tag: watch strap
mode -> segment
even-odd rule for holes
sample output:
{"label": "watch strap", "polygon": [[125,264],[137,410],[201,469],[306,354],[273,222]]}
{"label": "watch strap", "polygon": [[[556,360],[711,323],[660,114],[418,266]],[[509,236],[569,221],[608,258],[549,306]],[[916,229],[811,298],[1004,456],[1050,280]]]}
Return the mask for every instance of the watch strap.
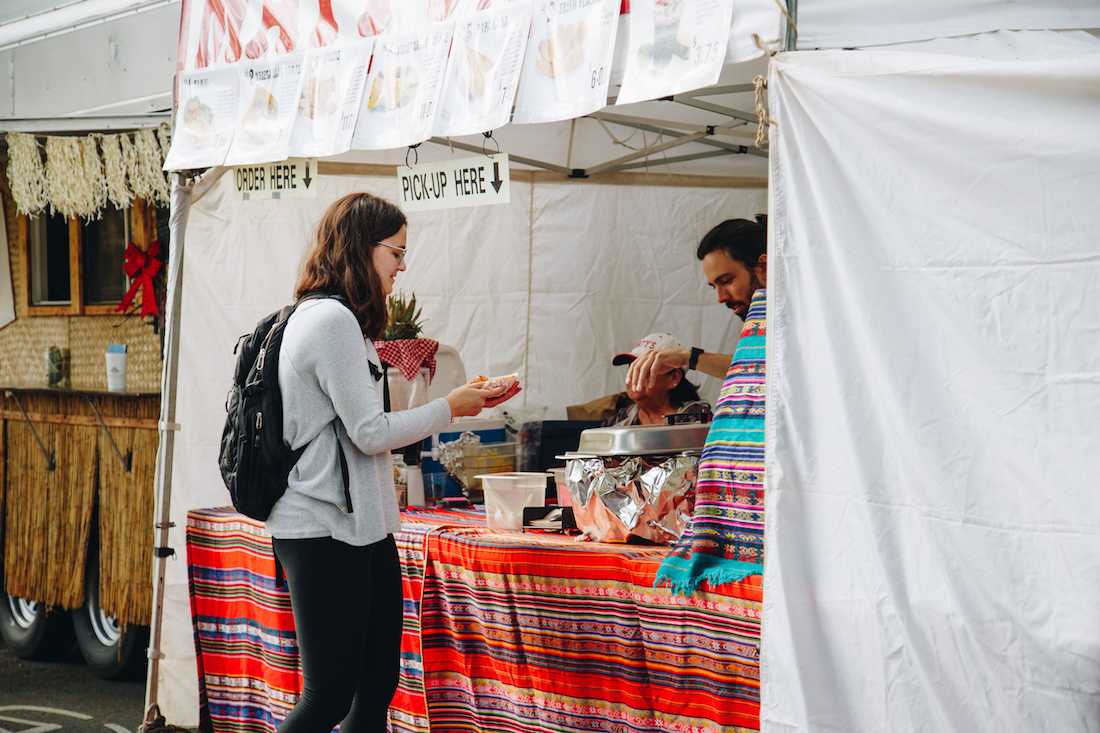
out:
{"label": "watch strap", "polygon": [[691,349],[687,367],[690,370],[696,370],[700,356],[704,353],[703,349],[696,347],[692,347]]}

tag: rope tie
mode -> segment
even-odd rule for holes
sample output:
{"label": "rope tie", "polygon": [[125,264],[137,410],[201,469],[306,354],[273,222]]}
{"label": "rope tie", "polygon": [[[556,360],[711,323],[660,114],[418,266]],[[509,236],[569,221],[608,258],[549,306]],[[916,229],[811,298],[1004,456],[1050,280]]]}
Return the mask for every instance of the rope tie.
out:
{"label": "rope tie", "polygon": [[766,105],[766,95],[767,81],[764,75],[756,75],[753,79],[755,95],[755,113],[757,117],[757,125],[755,139],[755,145],[760,148],[767,144],[769,135],[768,126],[775,123],[770,117]]}

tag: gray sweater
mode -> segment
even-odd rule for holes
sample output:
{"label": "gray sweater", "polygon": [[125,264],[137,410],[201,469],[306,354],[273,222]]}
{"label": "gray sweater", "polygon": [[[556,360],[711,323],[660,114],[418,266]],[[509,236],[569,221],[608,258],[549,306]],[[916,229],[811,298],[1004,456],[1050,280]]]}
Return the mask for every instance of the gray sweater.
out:
{"label": "gray sweater", "polygon": [[[382,383],[372,377],[367,361],[381,365],[373,344],[364,338],[353,314],[335,299],[304,302],[289,319],[281,348],[278,378],[283,404],[284,438],[293,449],[308,445],[290,474],[287,491],[275,505],[266,523],[271,536],[282,539],[330,537],[348,544],[363,545],[378,542],[401,527],[394,486],[390,451],[445,430],[452,414],[444,397],[412,410],[384,414]],[[340,440],[348,462],[352,513],[347,511],[336,440]]]}

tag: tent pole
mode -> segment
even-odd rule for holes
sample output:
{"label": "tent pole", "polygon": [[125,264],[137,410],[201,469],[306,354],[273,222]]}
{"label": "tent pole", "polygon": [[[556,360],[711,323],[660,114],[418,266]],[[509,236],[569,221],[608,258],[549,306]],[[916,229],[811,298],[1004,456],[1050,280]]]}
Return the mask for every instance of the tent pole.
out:
{"label": "tent pole", "polygon": [[677,134],[672,139],[662,143],[649,146],[626,155],[585,169],[587,176],[592,176],[601,173],[620,169],[620,165],[645,157],[656,154],[665,150],[693,142],[707,137],[708,133],[704,130],[688,134]]}
{"label": "tent pole", "polygon": [[[674,136],[681,135],[678,131],[659,126],[637,121],[629,117],[601,112],[592,113],[589,117],[624,126],[655,133]],[[767,158],[767,151],[751,146],[745,146],[718,140],[711,137],[705,137],[695,141],[696,143],[725,150],[736,153],[744,153]]]}
{"label": "tent pole", "polygon": [[[535,159],[509,154],[509,159],[522,164],[568,175],[572,174],[572,170],[567,167]],[[432,137],[428,141],[441,146],[451,147],[470,152],[481,153],[485,152],[484,148],[471,144],[440,137]]]}
{"label": "tent pole", "polygon": [[798,4],[797,0],[787,0],[788,15],[785,42],[785,51],[793,51],[797,50],[797,12]]}
{"label": "tent pole", "polygon": [[757,119],[755,114],[735,109],[730,107],[709,102],[689,96],[681,95],[674,95],[670,100],[689,107],[719,114],[753,124],[757,123]]}
{"label": "tent pole", "polygon": [[747,134],[753,138],[755,133],[745,133],[749,123],[740,121],[727,125],[707,125],[696,122],[685,122],[632,115],[623,115],[607,112],[599,112],[599,118],[605,122],[620,124],[620,121],[634,122],[659,126],[683,132],[694,132],[708,130],[712,130],[714,135],[738,135]]}
{"label": "tent pole", "polygon": [[678,163],[723,156],[740,154],[737,151],[716,149],[702,152],[664,158],[656,162],[644,161],[630,163],[618,166],[614,172],[627,171],[640,168],[670,165]]}
{"label": "tent pole", "polygon": [[149,661],[146,691],[146,710],[158,703],[159,663],[164,656],[161,650],[165,588],[166,563],[168,556],[175,553],[169,546],[170,534],[172,471],[176,425],[176,390],[178,377],[181,303],[186,224],[191,203],[192,188],[181,183],[181,178],[177,173],[173,181],[171,200],[169,261],[166,304],[164,365],[162,375],[158,449],[155,478],[156,514],[154,525],[154,603],[148,653]]}
{"label": "tent pole", "polygon": [[716,85],[686,92],[676,95],[680,97],[695,97],[714,96],[739,93],[751,93],[755,91],[755,87],[752,83],[744,84]]}

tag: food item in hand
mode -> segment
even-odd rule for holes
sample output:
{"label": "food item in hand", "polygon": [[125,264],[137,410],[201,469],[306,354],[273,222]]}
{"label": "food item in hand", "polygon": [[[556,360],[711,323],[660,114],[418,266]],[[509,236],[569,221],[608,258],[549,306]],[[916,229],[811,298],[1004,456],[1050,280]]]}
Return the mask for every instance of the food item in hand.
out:
{"label": "food item in hand", "polygon": [[518,374],[512,373],[512,374],[495,377],[490,378],[482,375],[475,377],[471,382],[472,385],[476,385],[484,388],[505,387],[505,391],[501,395],[486,401],[485,407],[493,407],[509,400],[521,391]]}

